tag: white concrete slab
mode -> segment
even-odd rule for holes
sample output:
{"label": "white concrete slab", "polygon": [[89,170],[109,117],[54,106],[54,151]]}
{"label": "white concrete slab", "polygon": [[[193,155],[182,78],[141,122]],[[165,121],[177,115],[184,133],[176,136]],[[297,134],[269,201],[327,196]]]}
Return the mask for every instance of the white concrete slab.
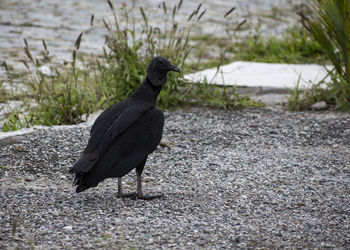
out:
{"label": "white concrete slab", "polygon": [[[185,79],[194,82],[206,82],[218,85],[231,85],[253,87],[284,88],[293,89],[296,85],[300,75],[300,82],[299,87],[303,89],[310,88],[311,85],[319,82],[327,76],[327,71],[323,66],[314,64],[281,64],[271,63],[249,62],[238,61],[221,67],[218,72],[216,68],[209,69],[192,74],[185,75]],[[324,80],[328,81],[330,78],[328,77]],[[331,67],[326,66],[330,70]]]}
{"label": "white concrete slab", "polygon": [[16,131],[6,132],[0,132],[0,140],[13,136],[19,136],[29,134],[44,128],[47,128],[43,126],[33,126],[35,127],[21,129]]}
{"label": "white concrete slab", "polygon": [[66,128],[73,127],[87,127],[92,126],[97,117],[101,114],[102,110],[99,110],[95,112],[91,114],[90,114],[86,121],[79,124],[73,125],[57,125],[49,127],[50,126],[40,126],[42,125],[35,126],[28,128],[24,128],[16,131],[4,132],[0,132],[0,141],[5,139],[8,138],[16,136],[23,136],[40,130],[44,130],[51,129],[51,130],[64,128],[65,126]]}

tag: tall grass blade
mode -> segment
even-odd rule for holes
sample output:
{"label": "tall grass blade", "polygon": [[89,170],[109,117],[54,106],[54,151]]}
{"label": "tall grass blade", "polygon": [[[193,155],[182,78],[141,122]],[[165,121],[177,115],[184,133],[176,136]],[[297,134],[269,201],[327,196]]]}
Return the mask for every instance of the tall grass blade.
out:
{"label": "tall grass blade", "polygon": [[146,26],[148,26],[148,20],[144,11],[142,7],[140,7],[140,11],[143,18]]}
{"label": "tall grass blade", "polygon": [[74,46],[75,46],[77,50],[79,50],[82,37],[83,33],[81,32],[75,42]]}
{"label": "tall grass blade", "polygon": [[247,21],[245,18],[243,21],[239,23],[235,29],[235,31],[237,31],[241,29],[241,28]]}
{"label": "tall grass blade", "polygon": [[35,61],[28,47],[25,47],[24,49],[25,53],[30,60],[31,61],[34,63],[35,63]]}
{"label": "tall grass blade", "polygon": [[224,18],[225,18],[233,12],[236,8],[237,7],[232,7],[230,10],[225,13]]}
{"label": "tall grass blade", "polygon": [[190,15],[187,20],[188,22],[192,19],[195,14],[196,16],[196,11],[193,11]]}
{"label": "tall grass blade", "polygon": [[110,8],[110,9],[114,11],[114,7],[111,1],[109,0],[107,0],[108,4]]}
{"label": "tall grass blade", "polygon": [[200,3],[197,8],[195,12],[196,14],[196,16],[199,12],[201,8],[202,4],[203,3]]}
{"label": "tall grass blade", "polygon": [[91,28],[94,24],[94,14],[92,14],[90,20],[90,26]]}
{"label": "tall grass blade", "polygon": [[174,20],[176,14],[177,6],[175,5],[173,9],[172,16],[172,20]]}
{"label": "tall grass blade", "polygon": [[104,25],[109,32],[111,32],[112,31],[108,24],[107,23],[105,19],[102,19],[102,20],[104,24]]}
{"label": "tall grass blade", "polygon": [[23,39],[25,46],[25,47],[29,47],[28,44],[27,40],[25,38]]}
{"label": "tall grass blade", "polygon": [[42,43],[45,51],[49,51],[48,50],[46,43],[44,39],[42,39]]}
{"label": "tall grass blade", "polygon": [[201,13],[197,19],[197,23],[199,21],[206,12],[206,8],[205,10],[201,12]]}
{"label": "tall grass blade", "polygon": [[163,1],[162,4],[163,10],[165,15],[167,15],[167,9],[165,1]]}
{"label": "tall grass blade", "polygon": [[179,11],[182,5],[183,1],[183,0],[180,0],[178,4],[177,8]]}

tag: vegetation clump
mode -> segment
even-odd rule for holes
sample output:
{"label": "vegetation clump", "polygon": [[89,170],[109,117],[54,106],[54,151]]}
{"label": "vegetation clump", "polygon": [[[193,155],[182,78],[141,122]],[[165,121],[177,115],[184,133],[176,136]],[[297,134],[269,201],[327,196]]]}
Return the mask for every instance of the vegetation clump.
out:
{"label": "vegetation clump", "polygon": [[300,14],[303,19],[303,23],[314,39],[318,42],[329,59],[333,66],[333,70],[327,70],[331,78],[331,81],[327,89],[319,89],[315,92],[307,91],[304,94],[303,102],[310,102],[310,98],[313,99],[323,100],[331,104],[335,104],[336,109],[346,111],[350,111],[350,2],[347,0],[313,0],[312,4],[312,8],[314,11],[314,17],[308,17],[301,13]]}
{"label": "vegetation clump", "polygon": [[[86,116],[99,109],[103,109],[126,98],[138,87],[145,77],[144,70],[154,56],[160,55],[166,58],[185,72],[198,69],[200,63],[194,64],[185,63],[194,47],[190,44],[191,34],[196,25],[206,13],[201,4],[188,16],[186,24],[182,26],[176,22],[176,15],[181,10],[182,0],[171,9],[163,1],[158,10],[163,12],[165,21],[164,27],[152,26],[147,13],[142,7],[136,8],[134,0],[130,5],[124,4],[117,9],[111,1],[107,1],[113,17],[111,21],[102,20],[107,30],[106,41],[102,56],[97,56],[92,60],[86,61],[83,56],[79,56],[79,49],[83,36],[83,32],[79,35],[75,43],[71,61],[60,65],[51,64],[51,56],[45,41],[43,40],[43,52],[41,58],[34,57],[26,40],[24,49],[28,59],[23,62],[27,69],[28,97],[33,98],[35,103],[24,117],[19,111],[13,110],[10,114],[9,119],[3,126],[3,130],[7,131],[38,124],[47,125],[75,124],[83,121]],[[223,88],[211,85],[204,87],[196,83],[188,83],[180,76],[169,74],[168,82],[161,91],[157,101],[159,108],[166,109],[189,105],[203,105],[223,108],[244,106],[252,104],[248,97],[240,97],[233,89]],[[136,30],[134,13],[138,13],[142,18],[142,22]],[[91,17],[91,26],[95,17]]]}
{"label": "vegetation clump", "polygon": [[[231,32],[227,32],[227,37],[221,38],[207,35],[203,36],[194,35],[193,31],[207,11],[200,4],[192,11],[184,25],[178,24],[176,17],[181,10],[183,0],[181,0],[171,9],[163,2],[158,7],[164,18],[163,27],[151,24],[150,16],[142,7],[137,8],[134,1],[123,4],[117,8],[111,1],[107,1],[112,14],[112,20],[103,20],[106,31],[106,45],[103,49],[103,55],[94,55],[88,58],[78,52],[83,38],[83,32],[78,37],[73,48],[71,60],[58,65],[52,62],[52,56],[45,41],[42,41],[43,50],[40,56],[33,56],[29,43],[25,40],[24,50],[27,57],[23,62],[27,70],[25,74],[20,75],[4,62],[2,65],[8,75],[9,82],[13,85],[16,80],[27,83],[23,92],[14,91],[8,92],[0,81],[0,102],[5,103],[11,100],[21,100],[27,106],[26,110],[11,109],[8,104],[8,116],[2,131],[9,131],[40,124],[46,125],[76,124],[85,120],[88,115],[97,110],[105,108],[124,99],[138,87],[145,77],[144,69],[155,55],[161,55],[180,68],[184,73],[191,72],[210,67],[218,67],[223,64],[239,60],[278,63],[310,63],[333,64],[334,68],[328,72],[332,80],[327,88],[320,88],[321,82],[316,84],[309,90],[299,90],[298,83],[288,102],[290,110],[300,110],[309,108],[314,102],[323,101],[334,105],[340,110],[350,110],[350,2],[345,0],[314,0],[312,6],[315,13],[313,17],[307,17],[301,13],[306,30],[295,27],[289,29],[280,37],[263,37],[257,33],[237,42],[232,32],[236,32],[246,24],[244,19],[236,28],[232,23]],[[240,96],[236,91],[235,87],[217,86],[207,83],[202,84],[185,82],[183,75],[170,74],[168,81],[158,97],[157,104],[162,110],[192,105],[202,105],[219,108],[234,108],[263,105],[252,100],[247,96]],[[219,48],[216,59],[202,60],[209,47],[215,43]],[[226,19],[235,8],[232,8],[222,16]],[[135,14],[142,18],[136,27]],[[94,15],[90,23],[93,27]]]}

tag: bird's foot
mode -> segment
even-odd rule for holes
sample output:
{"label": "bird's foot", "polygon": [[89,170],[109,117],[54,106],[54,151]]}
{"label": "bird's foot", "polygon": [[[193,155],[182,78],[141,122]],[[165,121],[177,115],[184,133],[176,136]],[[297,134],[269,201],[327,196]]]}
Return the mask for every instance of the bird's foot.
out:
{"label": "bird's foot", "polygon": [[150,200],[154,199],[163,198],[164,196],[163,194],[153,195],[146,195],[140,194],[142,195],[135,193],[137,192],[130,192],[132,193],[127,193],[120,195],[121,194],[117,194],[117,198],[123,198],[121,199],[128,198],[135,199]]}
{"label": "bird's foot", "polygon": [[121,194],[117,194],[117,198],[136,198],[137,196],[136,192],[131,192],[129,193],[125,193],[124,195],[124,193],[120,195]]}
{"label": "bird's foot", "polygon": [[162,194],[158,194],[160,195],[137,195],[136,198],[139,199],[146,200],[150,200],[155,199],[162,198],[165,196]]}

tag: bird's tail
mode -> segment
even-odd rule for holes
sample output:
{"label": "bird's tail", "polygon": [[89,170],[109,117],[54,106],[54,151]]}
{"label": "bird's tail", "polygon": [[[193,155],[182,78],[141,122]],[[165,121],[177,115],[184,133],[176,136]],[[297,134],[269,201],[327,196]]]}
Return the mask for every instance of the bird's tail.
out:
{"label": "bird's tail", "polygon": [[88,186],[84,181],[84,173],[76,173],[75,176],[73,183],[73,186],[77,185],[76,192],[77,193],[79,193],[91,187],[92,186]]}
{"label": "bird's tail", "polygon": [[79,185],[83,183],[83,175],[85,174],[81,173],[76,173],[75,176],[73,183],[74,187],[75,185]]}
{"label": "bird's tail", "polygon": [[97,160],[98,159],[91,160],[89,159],[89,155],[83,155],[69,170],[70,173],[82,173],[89,172],[93,167],[96,164]]}
{"label": "bird's tail", "polygon": [[83,183],[82,184],[78,185],[76,189],[76,193],[79,193],[86,190],[87,189],[91,188],[87,186]]}
{"label": "bird's tail", "polygon": [[75,177],[73,183],[73,185],[78,185],[76,189],[77,193],[81,192],[91,187],[86,184],[84,180],[85,180],[85,174],[89,172],[93,167],[96,163],[96,160],[90,160],[88,159],[88,155],[83,155],[69,170],[70,173],[75,173]]}

